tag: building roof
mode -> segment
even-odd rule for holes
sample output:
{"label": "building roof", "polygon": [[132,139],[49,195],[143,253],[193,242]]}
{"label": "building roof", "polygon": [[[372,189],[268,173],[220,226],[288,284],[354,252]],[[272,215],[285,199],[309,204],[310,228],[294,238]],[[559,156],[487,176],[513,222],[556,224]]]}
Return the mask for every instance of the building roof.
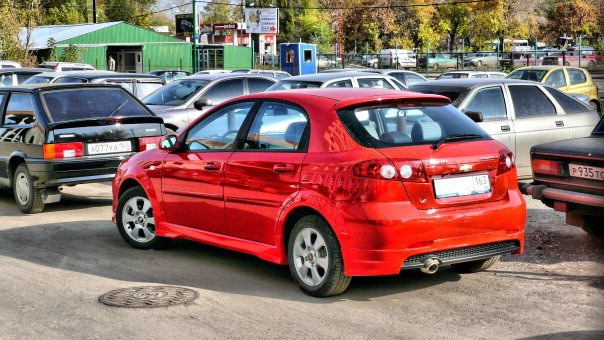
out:
{"label": "building roof", "polygon": [[[115,21],[113,22],[106,22],[99,24],[90,24],[62,25],[40,26],[34,28],[31,33],[30,41],[31,41],[29,49],[32,50],[37,50],[49,48],[48,45],[48,39],[53,38],[57,43],[108,27],[121,23],[121,21]],[[27,34],[26,28],[21,28],[21,32],[19,32],[19,40],[24,44]]]}

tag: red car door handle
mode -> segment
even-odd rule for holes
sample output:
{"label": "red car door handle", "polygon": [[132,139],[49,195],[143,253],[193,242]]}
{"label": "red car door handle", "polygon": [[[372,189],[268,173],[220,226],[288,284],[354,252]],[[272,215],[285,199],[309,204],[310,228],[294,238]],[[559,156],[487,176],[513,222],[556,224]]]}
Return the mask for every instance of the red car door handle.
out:
{"label": "red car door handle", "polygon": [[294,166],[290,164],[275,164],[273,168],[273,172],[278,174],[293,173],[294,171]]}
{"label": "red car door handle", "polygon": [[221,168],[221,163],[219,162],[207,162],[203,164],[202,169],[208,171],[219,171]]}

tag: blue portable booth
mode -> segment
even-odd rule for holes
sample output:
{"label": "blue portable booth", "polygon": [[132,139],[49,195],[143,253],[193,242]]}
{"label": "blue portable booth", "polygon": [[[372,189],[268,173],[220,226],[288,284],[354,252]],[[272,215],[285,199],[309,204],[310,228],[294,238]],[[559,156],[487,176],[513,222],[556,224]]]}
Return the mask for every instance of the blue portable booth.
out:
{"label": "blue portable booth", "polygon": [[298,43],[282,43],[280,46],[280,60],[281,70],[286,71],[292,75],[317,74],[317,62],[316,45],[312,44]]}

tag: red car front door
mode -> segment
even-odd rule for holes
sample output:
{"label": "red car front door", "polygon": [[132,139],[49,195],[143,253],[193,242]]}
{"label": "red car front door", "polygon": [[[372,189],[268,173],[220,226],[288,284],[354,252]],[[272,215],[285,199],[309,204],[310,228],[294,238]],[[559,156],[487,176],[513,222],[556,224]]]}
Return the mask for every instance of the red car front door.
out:
{"label": "red car front door", "polygon": [[245,102],[231,105],[215,112],[197,123],[186,131],[182,146],[177,150],[166,157],[162,169],[162,185],[163,203],[167,221],[178,225],[221,234],[228,234],[224,205],[223,183],[227,161],[232,155],[236,137],[247,115],[253,106],[254,102]]}

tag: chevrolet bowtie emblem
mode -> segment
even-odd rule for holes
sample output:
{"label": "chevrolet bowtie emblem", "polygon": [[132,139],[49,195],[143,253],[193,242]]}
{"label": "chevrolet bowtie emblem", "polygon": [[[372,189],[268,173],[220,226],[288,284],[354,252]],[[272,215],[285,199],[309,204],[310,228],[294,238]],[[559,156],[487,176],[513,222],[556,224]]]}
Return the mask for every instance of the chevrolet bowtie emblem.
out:
{"label": "chevrolet bowtie emblem", "polygon": [[459,170],[463,172],[467,172],[471,170],[472,169],[472,165],[466,164],[459,166]]}

